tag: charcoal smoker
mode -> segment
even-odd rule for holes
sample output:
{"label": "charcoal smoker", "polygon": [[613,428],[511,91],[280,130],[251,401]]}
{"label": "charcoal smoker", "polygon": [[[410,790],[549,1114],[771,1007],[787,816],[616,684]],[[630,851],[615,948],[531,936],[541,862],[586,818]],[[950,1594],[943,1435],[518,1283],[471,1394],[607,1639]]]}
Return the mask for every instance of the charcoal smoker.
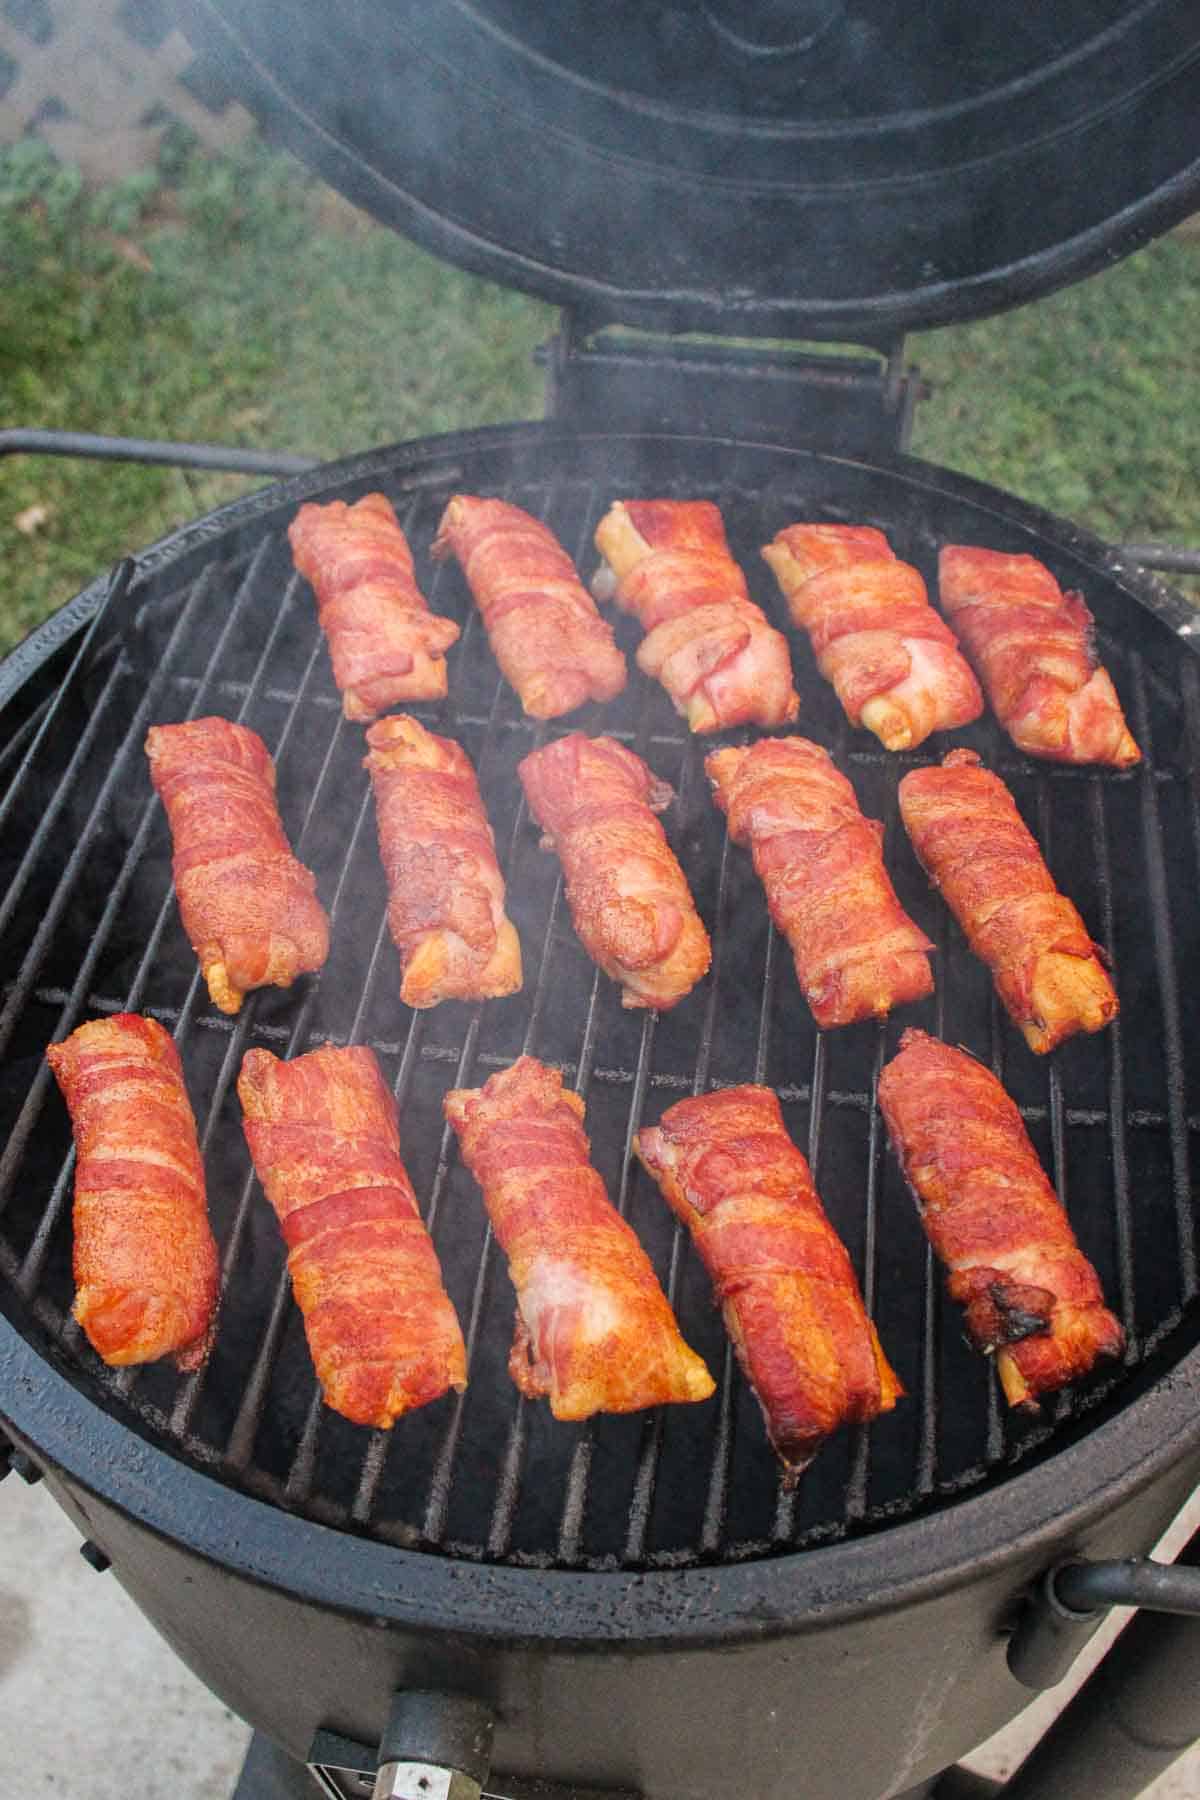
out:
{"label": "charcoal smoker", "polygon": [[[1146,242],[1200,202],[1200,30],[1192,9],[1162,3],[907,9],[826,1],[609,6],[349,0],[335,15],[295,0],[190,0],[187,27],[231,88],[349,197],[455,262],[562,303],[563,323],[547,350],[548,419],[410,443],[318,468],[299,458],[7,431],[0,450],[81,451],[289,475],[164,540],[77,596],[0,666],[3,994],[0,1009],[0,1415],[12,1468],[46,1484],[170,1645],[256,1732],[237,1797],[638,1794],[649,1800],[855,1800],[994,1792],[951,1765],[1063,1672],[1113,1602],[1195,1613],[1200,1572],[1145,1559],[1200,1477],[1200,1314],[1191,1158],[1199,1114],[1200,677],[1184,604],[1142,569],[1155,554],[1113,547],[1010,496],[904,455],[920,381],[902,360],[902,332],[1030,301]],[[706,797],[698,744],[639,675],[614,705],[537,727],[500,680],[459,577],[427,557],[440,509],[454,490],[499,493],[545,518],[588,572],[596,519],[620,495],[715,499],[757,599],[776,610],[757,547],[798,517],[875,524],[929,579],[946,540],[1033,553],[1086,598],[1146,760],[1130,774],[1034,764],[986,720],[957,736],[1005,774],[1052,865],[1114,957],[1123,1013],[1111,1030],[1042,1060],[1028,1054],[910,855],[896,817],[896,780],[939,750],[890,757],[851,729],[793,633],[802,731],[828,746],[876,818],[901,900],[938,944],[936,997],[886,1023],[817,1034],[748,869]],[[462,623],[446,705],[418,710],[462,741],[478,766],[526,956],[526,988],[511,1000],[411,1014],[399,1004],[358,728],[343,722],[310,598],[292,572],[284,531],[298,504],[375,490],[395,501],[432,603]],[[404,1150],[470,1344],[470,1388],[380,1434],[357,1429],[321,1408],[271,1220],[245,1158],[233,1085],[245,1047],[295,1054],[326,1038],[372,1044],[400,1101]],[[628,1155],[632,1131],[680,1095],[749,1078],[773,1085],[851,1255],[908,1399],[888,1419],[832,1442],[794,1493],[785,1491],[694,1256]],[[720,1378],[709,1405],[563,1427],[517,1396],[505,1372],[513,1296],[439,1108],[448,1087],[478,1082],[525,1050],[557,1063],[586,1098],[595,1161],[656,1262],[688,1336]],[[967,1348],[882,1135],[873,1084],[907,1022],[974,1049],[1012,1091],[1129,1337],[1125,1359],[1027,1419],[1006,1412],[987,1363]],[[223,1269],[219,1334],[203,1371],[106,1370],[70,1321],[70,1137],[42,1053],[88,1015],[146,1009],[174,1030],[197,1109]],[[277,760],[283,816],[333,915],[333,952],[319,979],[252,996],[234,1021],[212,1012],[177,919],[166,828],[142,766],[147,725],[216,711],[254,725]],[[630,1016],[573,939],[556,874],[519,800],[515,763],[549,733],[614,731],[677,789],[669,828],[715,942],[712,975],[671,1014]],[[1027,1800],[1132,1794],[1199,1730],[1200,1624],[1145,1611],[1007,1793]]]}

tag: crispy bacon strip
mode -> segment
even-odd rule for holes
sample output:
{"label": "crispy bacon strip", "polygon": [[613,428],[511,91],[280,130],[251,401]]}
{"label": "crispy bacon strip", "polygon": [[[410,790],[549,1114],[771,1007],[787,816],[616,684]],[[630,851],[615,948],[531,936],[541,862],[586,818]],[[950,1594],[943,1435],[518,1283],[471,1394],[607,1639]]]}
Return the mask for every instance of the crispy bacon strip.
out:
{"label": "crispy bacon strip", "polygon": [[679,1101],[664,1114],[657,1127],[640,1129],[634,1140],[636,1154],[693,1237],[711,1277],[739,1362],[762,1408],[768,1435],[792,1486],[828,1436],[842,1424],[867,1421],[892,1408],[903,1391],[882,1350],[845,1249],[824,1212],[807,1163],[786,1132],[776,1094],[766,1087],[745,1085]]}
{"label": "crispy bacon strip", "polygon": [[492,1226],[505,1253],[517,1297],[516,1329],[509,1365],[513,1381],[527,1398],[548,1395],[556,1419],[581,1420],[597,1412],[631,1412],[662,1403],[700,1401],[710,1396],[715,1386],[702,1360],[683,1342],[672,1312],[638,1239],[608,1200],[602,1180],[589,1161],[589,1144],[582,1125],[584,1101],[563,1086],[560,1073],[525,1055],[509,1068],[492,1076],[482,1089],[450,1091],[444,1101],[445,1114],[459,1137],[463,1159],[482,1188]]}
{"label": "crispy bacon strip", "polygon": [[1096,658],[1093,617],[1078,592],[1063,593],[1050,571],[1032,556],[1004,554],[970,546],[949,545],[939,552],[939,587],[941,603],[981,677],[995,715],[1018,747],[1033,755],[1071,763],[1102,763],[1124,768],[1139,762],[1141,753],[1127,727],[1111,678]]}
{"label": "crispy bacon strip", "polygon": [[614,598],[621,609],[634,614],[647,634],[637,654],[638,667],[661,683],[691,729],[701,734],[749,722],[769,728],[789,722],[799,711],[787,642],[750,599],[742,572],[730,554],[720,513],[712,502],[616,501],[595,531],[595,543],[604,561],[592,585],[598,599]]}
{"label": "crispy bacon strip", "polygon": [[993,1074],[971,1056],[911,1028],[902,1035],[900,1052],[881,1072],[877,1094],[892,1143],[917,1201],[926,1235],[948,1271],[948,1292],[966,1308],[966,1323],[973,1342],[985,1355],[995,1353],[1002,1387],[1010,1405],[1031,1408],[1039,1396],[1085,1375],[1099,1357],[1117,1357],[1125,1346],[1122,1327],[1106,1306],[1097,1274],[1078,1247],[1065,1212],[1028,1137],[1018,1109]]}
{"label": "crispy bacon strip", "polygon": [[749,747],[723,749],[708,756],[705,766],[735,842],[749,847],[775,924],[791,945],[800,986],[821,1029],[886,1015],[894,1006],[925,997],[934,987],[927,957],[932,945],[902,909],[881,859],[883,826],[862,816],[852,786],[821,747],[801,737],[762,739]]}
{"label": "crispy bacon strip", "polygon": [[208,1218],[204,1172],[178,1052],[167,1032],[152,1018],[123,1013],[82,1024],[64,1042],[50,1046],[45,1054],[69,1109],[76,1147],[73,1266],[76,1289],[73,1313],[99,1356],[112,1367],[139,1364],[173,1354],[180,1369],[197,1368],[209,1348],[218,1289],[218,1255]]}
{"label": "crispy bacon strip", "polygon": [[557,851],[564,870],[566,894],[577,933],[592,959],[623,988],[623,1006],[668,1009],[684,997],[707,971],[712,957],[708,936],[697,913],[685,877],[656,816],[673,798],[671,787],[657,780],[644,761],[613,739],[573,733],[530,754],[517,767],[531,813],[544,830],[543,846]]}
{"label": "crispy bacon strip", "polygon": [[259,1181],[278,1217],[288,1252],[288,1268],[324,1402],[357,1424],[388,1428],[401,1416],[467,1384],[465,1347],[455,1310],[442,1284],[440,1267],[401,1158],[395,1102],[368,1047],[327,1045],[287,1063],[259,1048],[246,1052],[238,1081],[245,1133]]}
{"label": "crispy bacon strip", "polygon": [[316,896],[315,878],[292,854],[276,806],[274,764],[257,733],[216,716],[184,723],[151,727],[146,740],[152,781],[166,809],[173,839],[173,876],[184,928],[198,958],[213,1003],[225,1013],[237,1013],[248,990],[266,985],[289,987],[297,975],[321,968],[329,949],[328,919]]}
{"label": "crispy bacon strip", "polygon": [[303,504],[288,529],[295,567],[313,588],[347,720],[370,721],[396,702],[437,699],[447,695],[446,651],[460,635],[457,623],[430,612],[416,581],[411,551],[391,505],[382,493],[371,493],[355,503]]}
{"label": "crispy bacon strip", "polygon": [[495,855],[494,840],[471,762],[459,744],[431,733],[412,717],[396,714],[377,722],[366,731],[369,752],[365,760],[374,789],[380,850],[389,888],[388,921],[402,964],[401,1000],[415,1008],[428,1008],[445,999],[487,999],[514,993],[522,984],[520,941],[505,912],[505,887]]}
{"label": "crispy bacon strip", "polygon": [[546,526],[517,507],[501,500],[456,494],[444,512],[431,553],[440,560],[453,554],[459,563],[481,613],[491,647],[506,679],[517,692],[526,715],[540,719],[556,718],[590,701],[609,701],[626,686],[626,662],[564,549]]}
{"label": "crispy bacon strip", "polygon": [[1005,784],[970,750],[949,752],[941,766],[912,771],[899,784],[900,813],[919,859],[953,911],[973,951],[991,968],[998,994],[1032,1050],[1044,1054],[1078,1031],[1096,1032],[1117,1016],[1118,999],[1099,952],[1074,904],[1059,891]]}
{"label": "crispy bacon strip", "polygon": [[929,603],[919,570],[897,559],[883,533],[871,527],[797,523],[782,529],[762,553],[775,574],[795,624],[808,632],[821,674],[833,685],[850,723],[871,730],[888,750],[911,749],[935,732],[960,727],[978,717],[983,709],[983,695],[949,628]]}

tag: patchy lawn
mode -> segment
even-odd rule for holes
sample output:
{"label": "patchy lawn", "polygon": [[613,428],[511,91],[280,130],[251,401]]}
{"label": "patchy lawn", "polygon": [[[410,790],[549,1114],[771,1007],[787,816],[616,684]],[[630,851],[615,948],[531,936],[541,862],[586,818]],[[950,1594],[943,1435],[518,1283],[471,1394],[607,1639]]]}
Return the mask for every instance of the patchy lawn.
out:
{"label": "patchy lawn", "polygon": [[[173,148],[156,171],[94,194],[33,141],[0,152],[0,423],[231,443],[332,456],[416,435],[540,414],[541,384],[531,353],[553,328],[552,309],[452,270],[355,213],[288,159],[255,144],[218,158]],[[1175,236],[1085,284],[1001,319],[913,336],[908,350],[936,388],[919,415],[914,450],[1008,488],[1115,538],[1166,536],[1200,545],[1200,408],[1196,404],[1193,335],[1200,302],[1200,240]],[[113,560],[253,484],[239,479],[123,466],[16,457],[0,463],[0,652]]]}

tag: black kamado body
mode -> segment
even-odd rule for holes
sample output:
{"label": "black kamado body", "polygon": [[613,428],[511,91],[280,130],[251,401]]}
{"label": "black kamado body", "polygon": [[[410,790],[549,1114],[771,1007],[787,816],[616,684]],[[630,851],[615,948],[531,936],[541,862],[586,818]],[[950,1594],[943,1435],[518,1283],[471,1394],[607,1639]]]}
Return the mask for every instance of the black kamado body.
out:
{"label": "black kamado body", "polygon": [[[584,166],[770,203],[704,259],[675,212],[662,255],[621,259],[588,195],[505,252],[500,200],[454,198],[478,159],[391,154],[372,106],[351,107],[301,53],[314,21],[301,7],[286,55],[261,9],[196,5],[188,21],[238,91],[355,197],[459,260],[565,300],[571,309],[548,352],[551,420],[412,443],[309,471],[188,527],[92,585],[0,666],[0,933],[0,1421],[20,1473],[44,1476],[91,1545],[199,1677],[258,1731],[238,1800],[370,1791],[401,1797],[439,1765],[512,1800],[602,1790],[661,1800],[874,1800],[918,1793],[1063,1672],[1117,1594],[1075,1588],[1060,1567],[1144,1557],[1200,1479],[1200,1319],[1191,1159],[1200,1103],[1200,1023],[1188,1000],[1200,969],[1200,680],[1186,607],[1118,550],[1005,494],[900,453],[918,386],[900,361],[899,326],[1016,303],[1125,251],[1195,203],[1197,144],[1154,131],[1107,196],[1062,194],[1026,238],[1007,213],[989,246],[981,156],[994,208],[1030,155],[1053,159],[1050,137],[1018,132],[999,99],[1061,102],[1060,155],[1106,120],[1115,140],[1154,95],[1170,119],[1195,46],[1167,7],[1064,13],[1056,58],[1034,33],[1012,47],[989,24],[959,101],[943,74],[885,129],[862,130],[845,109],[885,23],[830,8],[729,10],[714,1],[696,12],[725,61],[687,60],[674,100],[581,59],[579,18],[557,46],[518,8],[433,7],[423,38],[407,9],[348,8],[331,54],[345,77],[375,30],[378,68],[399,70],[411,44],[426,130],[480,91],[479,42],[494,45],[492,102],[520,122],[515,151],[492,119],[512,169],[533,117]],[[877,525],[933,585],[939,544],[961,540],[1038,556],[1094,610],[1100,644],[1146,758],[1129,773],[1032,763],[987,718],[955,737],[1004,773],[1053,870],[1112,954],[1123,1011],[1116,1026],[1040,1060],[1027,1051],[912,856],[897,817],[897,780],[941,749],[891,757],[849,727],[804,644],[791,634],[803,732],[827,746],[877,819],[900,899],[936,944],[936,996],[887,1022],[818,1034],[743,852],[728,845],[691,740],[660,690],[635,673],[620,699],[546,726],[527,719],[499,675],[458,571],[428,557],[440,511],[456,491],[499,494],[545,519],[588,575],[596,520],[623,495],[713,499],[756,599],[784,625],[759,547],[800,516]],[[285,530],[299,503],[378,491],[394,501],[432,605],[460,621],[447,702],[414,710],[462,742],[477,765],[526,958],[520,995],[414,1015],[400,1004],[359,727],[343,721],[308,588],[293,574]],[[325,1039],[371,1044],[400,1102],[404,1153],[470,1345],[470,1388],[376,1434],[321,1408],[273,1222],[249,1169],[233,1083],[246,1047],[293,1055]],[[894,1414],[831,1442],[794,1492],[785,1490],[695,1255],[628,1151],[633,1131],[684,1094],[751,1079],[776,1088],[907,1392]],[[440,1103],[526,1051],[559,1065],[585,1098],[594,1159],[719,1382],[707,1405],[564,1426],[518,1396],[506,1373],[513,1293]],[[1028,1418],[1007,1411],[988,1363],[967,1346],[884,1136],[874,1084],[907,1023],[968,1046],[1012,1092],[1128,1336],[1126,1356]],[[177,1038],[197,1113],[222,1264],[221,1328],[204,1370],[106,1370],[70,1320],[70,1131],[42,1053],[84,1018],[125,1008],[153,1013]],[[252,995],[234,1021],[211,1009],[177,918],[166,825],[143,768],[147,725],[213,712],[252,724],[277,760],[282,816],[333,917],[333,953],[320,977]],[[535,744],[570,729],[615,732],[676,789],[666,825],[715,942],[712,974],[669,1015],[629,1013],[574,939],[557,873],[522,805],[515,765]],[[818,293],[801,241],[780,264],[779,207],[816,229],[840,137],[865,196]],[[943,214],[944,257],[935,281],[904,231],[868,257],[860,237],[883,193],[922,186]],[[657,329],[850,335],[886,357],[827,358],[779,346],[596,337],[613,319]],[[683,13],[620,9],[641,48]],[[1185,1573],[1159,1579],[1159,1603],[1196,1606]],[[830,56],[824,95],[782,75]],[[1059,1777],[1024,1797],[1075,1800]],[[897,133],[918,160],[896,178]]]}

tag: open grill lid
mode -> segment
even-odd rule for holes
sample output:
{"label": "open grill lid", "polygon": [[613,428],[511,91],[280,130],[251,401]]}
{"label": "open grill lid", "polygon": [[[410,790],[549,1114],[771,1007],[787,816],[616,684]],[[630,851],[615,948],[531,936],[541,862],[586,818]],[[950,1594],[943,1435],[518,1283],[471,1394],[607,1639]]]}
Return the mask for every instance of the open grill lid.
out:
{"label": "open grill lid", "polygon": [[349,0],[331,16],[303,0],[185,0],[188,30],[267,125],[354,202],[460,266],[577,309],[585,322],[736,334],[881,340],[901,330],[1001,311],[1092,272],[1142,245],[1200,205],[1200,14],[1177,0],[1061,0],[1052,7],[954,5],[898,9],[879,0],[708,0],[532,5],[516,0]]}

